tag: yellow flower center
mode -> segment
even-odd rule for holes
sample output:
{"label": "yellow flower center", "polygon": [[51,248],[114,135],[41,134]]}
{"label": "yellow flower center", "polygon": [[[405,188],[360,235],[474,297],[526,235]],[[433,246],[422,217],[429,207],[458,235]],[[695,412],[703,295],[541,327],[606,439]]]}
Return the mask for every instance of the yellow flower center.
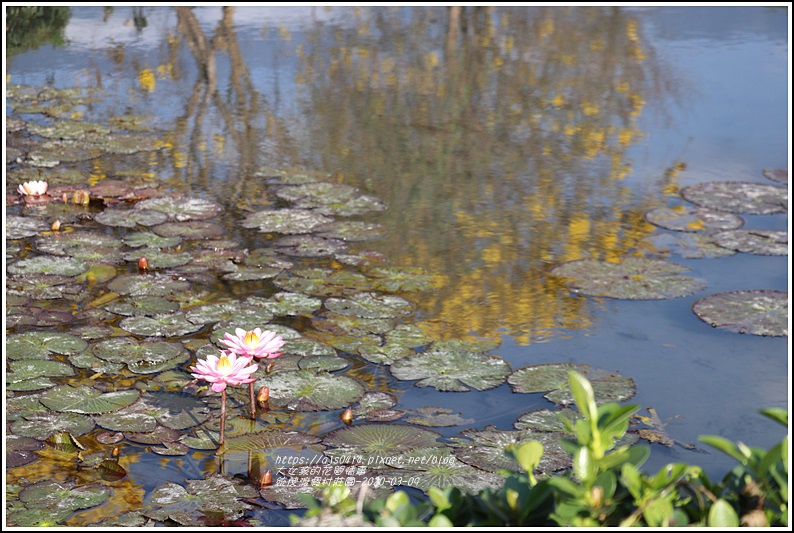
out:
{"label": "yellow flower center", "polygon": [[224,374],[228,374],[232,367],[231,363],[226,355],[222,355],[219,359],[217,366],[218,371]]}
{"label": "yellow flower center", "polygon": [[251,346],[256,346],[259,342],[259,338],[257,334],[253,331],[248,331],[245,336],[244,341],[245,345],[250,347]]}

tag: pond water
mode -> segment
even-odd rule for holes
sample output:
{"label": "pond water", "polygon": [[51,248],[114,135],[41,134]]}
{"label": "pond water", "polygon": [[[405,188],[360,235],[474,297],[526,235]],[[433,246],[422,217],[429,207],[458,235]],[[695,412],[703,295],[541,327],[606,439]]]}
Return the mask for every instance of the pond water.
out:
{"label": "pond water", "polygon": [[[428,340],[410,346],[414,356],[444,341],[461,340],[518,368],[545,363],[581,363],[634,379],[636,394],[628,402],[657,413],[674,445],[653,444],[648,471],[676,461],[698,464],[714,477],[728,472],[734,461],[696,443],[699,435],[717,435],[767,449],[784,435],[759,409],[789,406],[789,338],[742,334],[711,327],[692,312],[692,304],[709,294],[756,289],[788,292],[790,256],[746,253],[700,258],[686,253],[669,237],[683,235],[649,223],[644,215],[652,209],[692,205],[680,197],[681,189],[708,182],[746,182],[775,187],[762,171],[789,168],[788,9],[772,7],[650,7],[448,8],[252,7],[94,7],[65,8],[41,25],[9,36],[6,67],[8,129],[24,119],[28,132],[16,132],[6,158],[6,215],[53,222],[54,214],[20,204],[16,184],[35,177],[70,190],[120,180],[138,188],[214,202],[223,211],[205,219],[223,229],[207,247],[219,256],[197,260],[198,239],[165,253],[191,252],[193,267],[153,268],[194,283],[181,299],[182,311],[212,303],[271,297],[307,268],[331,269],[318,277],[390,267],[388,276],[408,279],[393,293],[413,304],[410,314],[394,321],[419,327]],[[340,341],[342,325],[328,317],[329,300],[343,295],[322,289],[311,294],[326,306],[310,313],[277,314],[273,321],[335,350],[346,362],[332,374],[355,378],[371,392],[390,392],[398,400],[393,409],[443,408],[462,417],[454,425],[431,427],[445,438],[469,429],[512,430],[518,416],[534,409],[556,407],[540,394],[516,393],[509,383],[466,392],[443,391],[398,378],[363,347],[376,324],[355,323],[369,333]],[[107,484],[116,491],[107,504],[62,518],[61,524],[86,525],[152,504],[152,492],[170,482],[180,485],[220,472],[246,480],[264,468],[253,454],[231,453],[220,459],[205,449],[174,456],[153,454],[146,445],[125,440],[120,444],[125,478]],[[294,204],[286,190],[300,179],[355,187],[366,207],[358,211],[333,211],[349,200],[308,198],[326,206],[332,218],[377,224],[375,240],[346,235],[345,250],[312,258],[272,252],[282,235],[246,224],[251,214]],[[638,257],[667,260],[684,266],[706,285],[675,298],[627,300],[580,294],[549,271],[566,262],[589,259],[615,263]],[[21,301],[6,309],[6,339],[32,331],[82,333],[91,346],[107,340],[75,327],[111,326],[111,338],[129,336],[118,314],[100,312],[110,303],[131,301],[106,283],[137,272],[138,253],[127,245],[119,262],[85,287],[91,297],[38,301],[40,309],[69,312],[73,319],[45,326],[19,319]],[[43,153],[28,140],[56,119],[120,124],[159,140],[156,149],[125,155],[70,157],[70,149]],[[17,490],[41,480],[96,482],[96,471],[86,467],[76,474],[73,456],[46,447],[35,462],[7,470],[6,482]],[[260,422],[321,437],[341,427],[340,408],[292,413],[277,410]],[[226,277],[222,260],[242,251],[264,250],[261,263],[292,262],[279,276],[244,281]],[[56,212],[73,231],[92,231],[117,239],[147,228],[91,221],[104,207],[94,201],[79,217],[67,208]],[[154,337],[184,346],[190,357],[173,370],[185,372],[217,332],[209,322],[189,332]],[[6,239],[7,265],[46,254],[34,236]],[[56,111],[38,89],[94,89],[89,100]],[[743,215],[745,229],[787,231],[788,209],[776,213]],[[125,372],[93,377],[107,392],[156,377]],[[260,524],[287,525],[286,512],[255,508],[245,513]],[[92,372],[78,366],[75,377],[52,377],[53,383],[88,385]],[[95,441],[104,425],[80,437],[94,453],[108,449]],[[14,386],[6,398],[38,395]],[[153,336],[133,328],[134,339]],[[352,257],[370,265],[347,265]],[[51,359],[74,365],[65,355]]]}

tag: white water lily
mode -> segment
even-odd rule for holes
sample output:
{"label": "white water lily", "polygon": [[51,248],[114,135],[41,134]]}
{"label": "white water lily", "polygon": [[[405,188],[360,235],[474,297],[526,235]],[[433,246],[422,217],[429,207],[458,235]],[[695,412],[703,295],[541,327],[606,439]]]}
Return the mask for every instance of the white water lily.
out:
{"label": "white water lily", "polygon": [[25,182],[19,185],[18,190],[19,193],[25,196],[41,196],[47,193],[48,187],[48,183],[42,180],[38,181],[34,180],[34,181]]}

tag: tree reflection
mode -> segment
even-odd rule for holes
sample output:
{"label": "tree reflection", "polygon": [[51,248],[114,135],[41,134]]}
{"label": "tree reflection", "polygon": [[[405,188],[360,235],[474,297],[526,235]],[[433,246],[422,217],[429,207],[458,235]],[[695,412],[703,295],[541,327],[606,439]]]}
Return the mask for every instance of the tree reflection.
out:
{"label": "tree reflection", "polygon": [[572,298],[545,273],[558,262],[590,257],[614,260],[639,252],[636,245],[649,230],[641,215],[656,199],[639,197],[623,180],[632,170],[626,150],[644,136],[636,125],[648,99],[658,100],[671,90],[651,49],[642,42],[638,20],[624,9],[611,7],[379,9],[356,10],[355,22],[344,29],[316,24],[302,55],[301,81],[311,118],[311,151],[319,168],[337,172],[341,180],[364,187],[391,204],[384,221],[393,231],[383,250],[395,263],[422,267],[447,277],[442,291],[421,296],[423,307],[437,316],[431,324],[436,336],[498,336],[503,328],[525,344],[561,328],[587,328],[590,320],[581,300]]}
{"label": "tree reflection", "polygon": [[64,46],[64,30],[71,16],[71,11],[69,7],[36,6],[7,6],[6,11],[5,28],[7,58],[49,43],[54,46]]}

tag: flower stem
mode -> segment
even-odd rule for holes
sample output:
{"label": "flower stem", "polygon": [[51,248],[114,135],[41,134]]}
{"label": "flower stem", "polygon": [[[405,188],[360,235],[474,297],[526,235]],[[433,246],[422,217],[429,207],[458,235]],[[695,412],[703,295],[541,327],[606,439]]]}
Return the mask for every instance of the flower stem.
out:
{"label": "flower stem", "polygon": [[220,423],[220,447],[224,446],[225,429],[226,415],[226,391],[225,388],[222,392],[221,420]]}
{"label": "flower stem", "polygon": [[249,393],[251,408],[251,417],[254,421],[256,418],[256,406],[254,390],[254,384],[252,381],[249,385]]}

